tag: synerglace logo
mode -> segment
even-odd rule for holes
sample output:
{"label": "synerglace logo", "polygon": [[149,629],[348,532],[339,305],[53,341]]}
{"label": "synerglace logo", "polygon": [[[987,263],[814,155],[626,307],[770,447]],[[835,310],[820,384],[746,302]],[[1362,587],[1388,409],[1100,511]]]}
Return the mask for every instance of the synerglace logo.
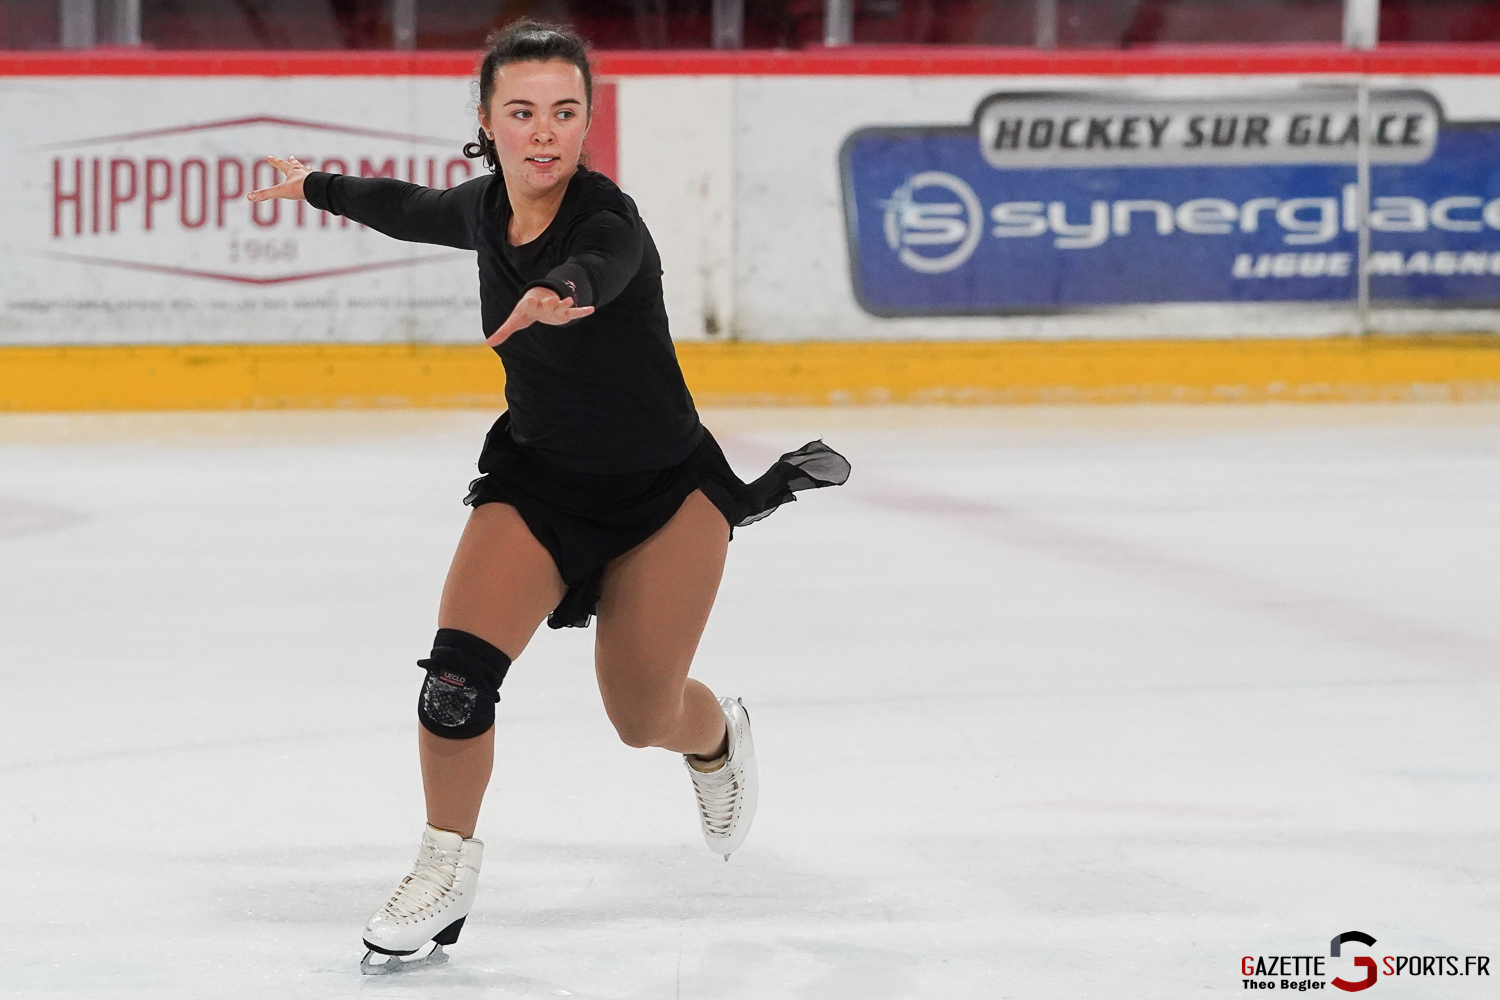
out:
{"label": "synerglace logo", "polygon": [[[1375,986],[1381,976],[1457,977],[1490,975],[1489,956],[1421,955],[1402,955],[1374,956],[1365,953],[1343,956],[1344,946],[1352,942],[1371,948],[1377,943],[1375,937],[1360,931],[1348,931],[1335,936],[1330,943],[1328,956],[1310,955],[1244,956],[1241,960],[1242,985],[1247,989],[1318,990],[1331,986],[1346,992],[1359,992]],[[1345,970],[1353,977],[1345,979]]]}
{"label": "synerglace logo", "polygon": [[[983,217],[980,202],[972,189],[956,176],[940,171],[927,171],[912,176],[883,203],[886,242],[905,266],[922,273],[935,274],[953,270],[969,259],[983,234]],[[919,200],[918,193],[934,189],[947,196],[942,200]],[[939,254],[933,251],[948,247],[953,248]],[[926,252],[913,248],[933,248]]]}

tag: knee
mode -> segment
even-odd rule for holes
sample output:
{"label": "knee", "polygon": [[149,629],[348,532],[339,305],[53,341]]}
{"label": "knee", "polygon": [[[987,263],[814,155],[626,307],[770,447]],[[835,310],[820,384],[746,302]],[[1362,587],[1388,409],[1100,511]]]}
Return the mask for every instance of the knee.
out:
{"label": "knee", "polygon": [[481,638],[460,630],[441,628],[437,632],[431,656],[418,662],[427,673],[418,702],[418,718],[426,730],[444,739],[463,740],[482,735],[492,727],[495,716],[494,705],[499,699],[498,690],[512,661],[507,655]]}
{"label": "knee", "polygon": [[661,746],[669,740],[673,729],[672,720],[668,714],[649,710],[610,712],[610,718],[621,741],[627,745],[636,748],[643,748]]}

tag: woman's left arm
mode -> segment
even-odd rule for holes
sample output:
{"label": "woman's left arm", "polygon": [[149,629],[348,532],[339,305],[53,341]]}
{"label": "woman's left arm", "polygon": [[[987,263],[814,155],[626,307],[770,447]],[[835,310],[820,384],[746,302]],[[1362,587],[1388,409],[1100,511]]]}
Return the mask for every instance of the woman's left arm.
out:
{"label": "woman's left arm", "polygon": [[568,258],[543,278],[532,282],[527,288],[549,288],[561,297],[572,297],[578,306],[603,306],[620,294],[638,272],[644,251],[644,228],[637,222],[613,212],[597,212],[575,228],[568,242]]}
{"label": "woman's left arm", "polygon": [[644,251],[644,229],[640,224],[618,214],[605,211],[593,215],[575,228],[569,238],[567,259],[542,278],[530,283],[505,323],[485,343],[496,347],[514,333],[537,322],[549,325],[563,325],[587,316],[619,295],[638,272]]}

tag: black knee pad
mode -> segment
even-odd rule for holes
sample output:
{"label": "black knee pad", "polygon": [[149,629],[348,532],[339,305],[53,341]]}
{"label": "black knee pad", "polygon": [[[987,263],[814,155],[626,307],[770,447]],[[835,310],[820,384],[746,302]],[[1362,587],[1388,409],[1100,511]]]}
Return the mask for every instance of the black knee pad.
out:
{"label": "black knee pad", "polygon": [[498,690],[512,662],[506,654],[483,639],[461,630],[443,628],[437,631],[431,656],[417,662],[427,673],[418,702],[419,719],[424,728],[438,736],[451,739],[469,739],[490,730],[495,718],[494,704],[500,700]]}

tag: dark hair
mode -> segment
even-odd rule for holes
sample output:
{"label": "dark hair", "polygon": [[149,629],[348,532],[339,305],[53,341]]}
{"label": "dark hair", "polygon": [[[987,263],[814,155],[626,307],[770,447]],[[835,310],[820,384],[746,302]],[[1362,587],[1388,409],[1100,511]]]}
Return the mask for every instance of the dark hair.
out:
{"label": "dark hair", "polygon": [[[500,67],[515,62],[544,62],[559,58],[577,67],[583,78],[587,108],[592,111],[592,81],[590,64],[585,43],[568,27],[523,19],[512,23],[503,29],[491,34],[487,40],[488,50],[478,70],[479,96],[479,110],[486,111],[493,93],[495,77]],[[499,168],[495,145],[480,126],[476,142],[464,145],[463,152],[466,157],[483,159],[492,170]]]}

